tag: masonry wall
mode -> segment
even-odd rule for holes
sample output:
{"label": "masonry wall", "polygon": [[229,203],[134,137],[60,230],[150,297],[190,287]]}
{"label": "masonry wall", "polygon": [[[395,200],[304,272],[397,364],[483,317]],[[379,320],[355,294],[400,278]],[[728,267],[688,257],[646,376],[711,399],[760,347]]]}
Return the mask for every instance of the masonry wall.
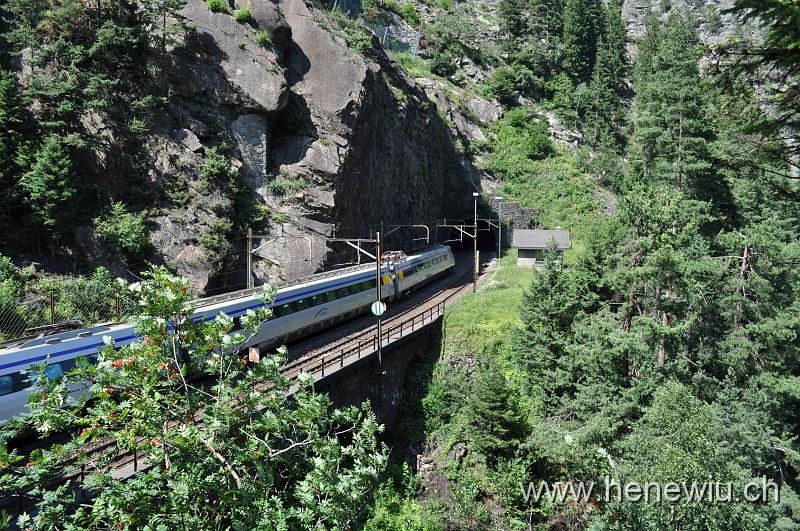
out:
{"label": "masonry wall", "polygon": [[337,373],[317,383],[317,391],[328,393],[335,406],[359,405],[366,401],[370,402],[380,421],[389,429],[395,424],[397,413],[402,400],[410,362],[416,358],[421,358],[433,352],[437,352],[441,349],[442,329],[442,319],[413,335],[382,350],[382,362],[379,366],[377,354],[364,359],[362,363],[354,366],[349,370]]}

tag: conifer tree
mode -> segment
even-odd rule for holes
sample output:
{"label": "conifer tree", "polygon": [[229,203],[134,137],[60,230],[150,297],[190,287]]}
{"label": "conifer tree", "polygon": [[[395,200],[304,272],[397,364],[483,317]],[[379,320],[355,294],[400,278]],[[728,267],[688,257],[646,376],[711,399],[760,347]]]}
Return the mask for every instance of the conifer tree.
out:
{"label": "conifer tree", "polygon": [[577,82],[588,82],[593,70],[597,41],[604,31],[603,11],[602,4],[597,0],[565,0],[563,20],[563,65],[568,74]]}
{"label": "conifer tree", "polygon": [[15,160],[17,148],[20,141],[19,129],[22,122],[20,103],[20,97],[13,74],[5,70],[0,70],[0,191],[1,201],[5,202],[12,199],[15,192],[16,177],[17,169]]}
{"label": "conifer tree", "polygon": [[645,177],[673,183],[676,188],[692,187],[696,190],[702,188],[710,177],[709,145],[712,135],[706,116],[706,90],[701,80],[698,63],[701,54],[695,29],[682,15],[672,14],[662,34],[657,37],[646,35],[645,42],[657,44],[651,63],[650,50],[644,50],[643,64],[638,73],[637,95],[635,102],[635,139],[638,151],[640,171]]}
{"label": "conifer tree", "polygon": [[596,145],[604,141],[610,141],[609,147],[621,139],[620,131],[622,118],[622,112],[618,89],[621,84],[616,72],[617,66],[615,54],[609,45],[601,38],[598,42],[597,53],[590,86],[590,93],[591,101],[587,112],[585,129],[590,141]]}
{"label": "conifer tree", "polygon": [[[625,79],[628,73],[627,38],[627,30],[625,22],[622,16],[621,0],[610,0],[605,10],[605,44],[608,48],[610,69],[610,74],[612,77],[612,86],[618,91],[622,91]],[[598,43],[598,55],[600,52],[600,47]]]}
{"label": "conifer tree", "polygon": [[474,449],[493,458],[504,456],[508,457],[519,440],[522,430],[522,420],[513,402],[511,393],[501,368],[492,356],[488,355],[482,357],[476,369],[469,398],[467,402],[467,408],[470,413],[470,437]]}
{"label": "conifer tree", "polygon": [[30,170],[22,176],[20,183],[27,195],[27,199],[33,210],[33,214],[39,221],[53,236],[69,229],[67,222],[74,212],[72,202],[77,192],[74,170],[68,148],[64,141],[57,135],[50,135],[44,141],[41,147],[36,154],[34,163]]}

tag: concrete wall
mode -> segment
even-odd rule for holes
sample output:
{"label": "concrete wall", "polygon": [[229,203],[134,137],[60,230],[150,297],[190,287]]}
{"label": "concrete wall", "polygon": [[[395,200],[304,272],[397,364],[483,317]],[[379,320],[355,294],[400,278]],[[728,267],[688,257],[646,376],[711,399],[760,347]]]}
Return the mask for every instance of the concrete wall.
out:
{"label": "concrete wall", "polygon": [[518,249],[517,265],[520,267],[525,267],[544,266],[544,250],[522,249]]}

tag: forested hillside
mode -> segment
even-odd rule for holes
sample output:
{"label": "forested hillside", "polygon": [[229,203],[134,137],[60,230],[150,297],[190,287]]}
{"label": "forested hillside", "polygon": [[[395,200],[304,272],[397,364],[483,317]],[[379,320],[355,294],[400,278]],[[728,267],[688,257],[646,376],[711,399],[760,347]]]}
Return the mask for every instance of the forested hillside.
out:
{"label": "forested hillside", "polygon": [[[327,401],[310,394],[300,404],[313,408],[308,436],[319,437],[324,481],[348,494],[330,502],[310,487],[285,491],[278,501],[257,497],[295,525],[383,529],[792,529],[800,525],[800,425],[800,188],[798,124],[800,9],[795,1],[457,0],[331,2],[10,0],[3,5],[3,69],[0,79],[0,241],[0,276],[0,303],[14,308],[45,270],[62,273],[103,263],[115,275],[157,260],[190,277],[195,290],[235,286],[244,231],[279,228],[295,242],[263,254],[260,280],[291,277],[280,261],[301,263],[294,276],[326,263],[324,235],[342,225],[374,228],[382,219],[429,220],[462,216],[474,188],[536,210],[540,227],[569,229],[574,247],[562,257],[552,252],[541,271],[517,269],[512,251],[499,262],[480,292],[467,297],[446,315],[443,345],[410,378],[394,433],[387,472],[375,488],[385,457],[372,416],[354,410],[326,425]],[[781,486],[779,502],[612,502],[568,496],[560,501],[528,500],[527,483],[602,482],[607,475],[621,482],[712,481],[731,484],[734,493],[765,477]],[[366,428],[355,449],[375,462],[361,469],[337,451],[328,431],[362,422]],[[112,275],[102,268],[91,277],[60,287],[65,293],[100,293]],[[260,461],[228,442],[225,449],[250,471],[254,493],[264,472]],[[186,503],[210,522],[229,509],[223,504],[207,516],[202,503],[165,490],[176,507]],[[300,485],[313,470],[314,451],[303,451],[291,476]],[[294,436],[290,407],[276,422]],[[232,487],[231,508],[247,505]],[[333,472],[354,466],[353,479]],[[315,242],[306,260],[306,235]],[[237,387],[238,370],[227,381]]]}
{"label": "forested hillside", "polygon": [[[790,529],[800,524],[800,502],[797,498],[800,298],[800,190],[797,170],[796,103],[800,11],[793,3],[740,1],[729,12],[710,3],[687,10],[653,4],[640,37],[627,33],[619,2],[504,0],[499,5],[499,62],[481,88],[505,105],[505,116],[494,125],[483,153],[485,166],[502,178],[499,194],[537,208],[546,226],[567,226],[579,242],[562,260],[553,252],[542,270],[530,274],[514,267],[511,255],[483,292],[464,301],[447,316],[444,349],[425,375],[414,380],[406,403],[407,445],[419,444],[421,484],[395,479],[411,491],[385,491],[373,529],[408,529],[399,522],[414,521],[417,529],[450,528]],[[607,475],[621,482],[717,481],[730,484],[735,497],[748,481],[769,478],[780,485],[780,502],[749,503],[740,498],[716,503],[604,501],[567,496],[559,502],[527,499],[528,483],[596,482],[601,487]],[[582,135],[578,147],[551,144],[534,118],[551,112]]]}

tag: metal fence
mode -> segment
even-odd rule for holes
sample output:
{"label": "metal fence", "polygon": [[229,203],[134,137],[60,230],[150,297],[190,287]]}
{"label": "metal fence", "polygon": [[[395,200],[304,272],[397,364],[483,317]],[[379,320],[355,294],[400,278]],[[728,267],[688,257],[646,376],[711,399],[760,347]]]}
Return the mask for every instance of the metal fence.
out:
{"label": "metal fence", "polygon": [[0,281],[0,342],[31,336],[90,326],[101,323],[122,321],[135,313],[136,305],[129,293],[122,289],[109,279],[89,278],[52,278],[34,283],[23,283],[11,281]]}

